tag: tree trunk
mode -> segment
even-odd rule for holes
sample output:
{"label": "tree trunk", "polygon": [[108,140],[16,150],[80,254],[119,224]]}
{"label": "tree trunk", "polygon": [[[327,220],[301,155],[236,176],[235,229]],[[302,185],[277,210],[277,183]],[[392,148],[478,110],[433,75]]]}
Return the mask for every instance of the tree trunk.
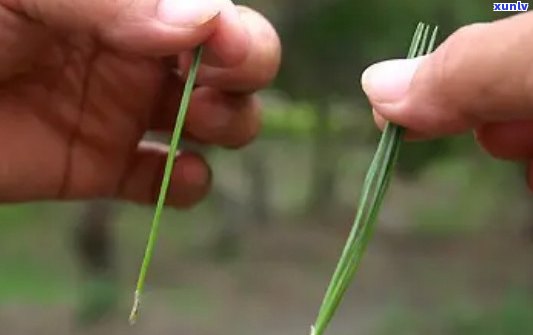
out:
{"label": "tree trunk", "polygon": [[110,202],[102,201],[95,201],[86,206],[76,226],[74,238],[76,250],[83,278],[81,306],[78,312],[78,320],[82,326],[89,326],[110,315],[114,312],[117,301],[115,255],[113,235],[113,220],[117,210]]}
{"label": "tree trunk", "polygon": [[250,181],[249,196],[248,195],[250,212],[253,222],[261,225],[267,224],[270,218],[269,191],[269,186],[267,170],[263,159],[264,155],[264,151],[257,148],[253,148],[245,153],[243,159],[243,166]]}
{"label": "tree trunk", "polygon": [[245,206],[236,199],[229,195],[218,187],[214,187],[211,193],[210,199],[218,218],[221,220],[220,229],[216,236],[212,250],[215,259],[222,261],[226,261],[234,259],[240,254],[240,243],[242,232],[242,226],[247,220],[245,210]]}
{"label": "tree trunk", "polygon": [[338,157],[331,129],[331,110],[327,103],[320,103],[316,113],[316,122],[314,140],[314,146],[311,181],[311,192],[309,196],[309,204],[310,212],[323,218],[327,218],[336,202],[336,169]]}

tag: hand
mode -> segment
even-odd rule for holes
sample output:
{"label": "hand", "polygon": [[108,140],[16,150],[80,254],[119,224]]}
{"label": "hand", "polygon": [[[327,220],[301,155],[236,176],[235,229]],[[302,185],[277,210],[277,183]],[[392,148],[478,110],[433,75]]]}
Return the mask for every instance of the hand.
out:
{"label": "hand", "polygon": [[[165,146],[139,142],[147,131],[172,132],[184,78],[174,73],[186,73],[191,59],[191,50],[202,43],[205,47],[204,60],[192,98],[185,131],[190,140],[230,147],[239,147],[250,141],[259,130],[258,102],[253,92],[269,84],[278,71],[280,56],[280,43],[275,31],[265,18],[251,9],[234,5],[228,0],[0,0],[0,201],[7,202],[46,199],[84,199],[100,197],[114,197],[141,203],[153,203],[158,192],[167,151]],[[210,169],[199,155],[183,152],[177,157],[167,202],[174,207],[192,206],[206,195],[210,184]]]}
{"label": "hand", "polygon": [[479,142],[489,153],[498,158],[512,160],[529,161],[529,185],[533,187],[533,110],[533,13],[527,13],[491,23],[470,25],[460,29],[449,38],[431,55],[412,60],[392,60],[371,66],[362,76],[362,85],[374,108],[375,119],[380,128],[388,120],[407,127],[411,138],[423,139],[460,133],[473,129]]}

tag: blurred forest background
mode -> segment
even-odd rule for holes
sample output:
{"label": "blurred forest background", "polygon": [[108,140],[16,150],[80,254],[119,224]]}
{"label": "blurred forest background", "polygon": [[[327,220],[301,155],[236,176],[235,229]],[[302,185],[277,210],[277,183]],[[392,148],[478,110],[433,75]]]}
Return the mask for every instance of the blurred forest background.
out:
{"label": "blurred forest background", "polygon": [[[441,40],[463,24],[496,19],[491,3],[481,0],[376,0],[258,0],[242,2],[261,10],[276,26],[283,41],[284,59],[280,76],[273,86],[262,93],[264,104],[264,129],[259,139],[242,152],[210,148],[206,153],[215,173],[214,189],[209,198],[191,211],[165,211],[160,239],[148,280],[148,287],[140,323],[134,329],[126,325],[132,294],[152,215],[152,209],[129,204],[98,201],[87,203],[40,203],[0,207],[0,334],[188,334],[192,335],[307,334],[352,223],[359,189],[379,135],[373,124],[370,109],[360,89],[359,78],[366,65],[390,57],[404,57],[412,33],[418,20],[441,25]],[[522,166],[490,159],[476,146],[470,134],[460,137],[405,145],[402,150],[399,167],[376,232],[361,269],[328,334],[344,335],[427,334],[458,335],[533,335],[533,203],[525,187]]]}

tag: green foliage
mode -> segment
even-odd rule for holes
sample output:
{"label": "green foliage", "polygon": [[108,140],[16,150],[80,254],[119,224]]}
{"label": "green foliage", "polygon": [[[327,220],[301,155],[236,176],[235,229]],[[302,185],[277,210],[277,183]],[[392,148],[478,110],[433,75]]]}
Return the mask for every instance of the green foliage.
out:
{"label": "green foliage", "polygon": [[516,335],[533,334],[533,304],[531,296],[522,292],[508,294],[502,305],[484,312],[477,312],[475,311],[468,313],[462,310],[455,310],[451,316],[449,326],[445,327],[447,334],[458,335]]}
{"label": "green foliage", "polygon": [[74,301],[75,288],[69,281],[65,279],[64,273],[59,273],[52,271],[43,264],[25,259],[12,259],[10,260],[2,260],[0,266],[2,270],[0,277],[0,304],[6,304],[12,302],[29,302],[33,304],[49,305],[60,302],[61,303]]}
{"label": "green foliage", "polygon": [[445,156],[431,164],[421,175],[418,183],[422,185],[433,185],[434,193],[427,195],[423,206],[419,203],[411,203],[410,215],[413,219],[413,231],[421,235],[448,236],[476,232],[490,224],[500,215],[504,217],[509,209],[503,208],[499,205],[512,199],[512,191],[516,186],[511,183],[512,171],[510,166],[493,161],[489,158],[483,157],[478,160],[465,160],[462,156],[450,157]]}
{"label": "green foliage", "polygon": [[449,335],[518,335],[533,334],[533,298],[527,290],[509,290],[500,303],[491,307],[483,306],[477,303],[456,299],[444,305],[438,305],[431,308],[431,313],[415,310],[409,306],[394,304],[379,322],[379,326],[376,331],[376,335],[385,335],[393,333],[400,335],[436,334]]}
{"label": "green foliage", "polygon": [[[262,138],[282,138],[285,140],[302,140],[309,141],[315,138],[317,123],[321,122],[319,115],[320,111],[318,106],[310,102],[302,101],[287,101],[282,100],[266,104],[262,116]],[[342,114],[341,109],[332,108],[332,114],[329,119],[328,130],[328,134],[339,139],[344,135],[349,133],[351,135],[363,125],[354,123],[357,119],[353,117],[353,108],[350,108],[351,115]],[[357,136],[361,134],[356,132]]]}
{"label": "green foliage", "polygon": [[263,114],[262,123],[263,121],[263,129],[262,131],[264,136],[273,137],[280,136],[292,138],[311,138],[316,120],[316,107],[312,104],[307,102],[299,103],[296,102],[291,104],[287,103],[279,104],[266,109]]}
{"label": "green foliage", "polygon": [[397,165],[398,173],[404,178],[413,180],[419,177],[420,173],[429,165],[434,161],[446,156],[453,154],[452,146],[449,139],[443,138],[430,141],[408,142],[403,145],[402,153],[399,157]]}
{"label": "green foliage", "polygon": [[192,285],[193,286],[183,286],[175,287],[171,289],[165,290],[164,295],[165,299],[169,301],[169,305],[180,315],[185,315],[191,318],[201,318],[203,322],[211,322],[216,323],[218,319],[216,313],[218,309],[224,308],[224,301],[216,301],[204,288]]}
{"label": "green foliage", "polygon": [[[276,87],[299,99],[303,98],[312,101],[319,101],[325,98],[352,99],[359,75],[367,65],[386,56],[391,57],[401,57],[408,46],[403,36],[409,34],[412,26],[416,24],[414,17],[423,17],[426,22],[438,22],[444,37],[463,25],[478,21],[485,21],[496,18],[491,9],[491,4],[483,0],[446,0],[432,1],[410,0],[404,1],[384,0],[380,1],[324,0],[311,2],[308,6],[303,6],[297,1],[291,1],[282,7],[282,18],[277,25],[283,40],[284,50],[283,69],[276,83]],[[362,93],[357,91],[359,99],[363,99]]]}
{"label": "green foliage", "polygon": [[[443,0],[433,1],[411,0],[402,1],[388,0],[379,1],[327,0],[317,0],[303,6],[297,1],[289,1],[282,3],[277,27],[283,40],[284,52],[282,71],[276,82],[275,86],[297,100],[307,101],[310,105],[318,105],[325,100],[347,101],[353,103],[366,103],[366,98],[358,86],[360,74],[370,64],[385,57],[402,57],[407,45],[403,37],[410,33],[411,27],[416,23],[413,18],[422,17],[428,22],[438,22],[443,36],[448,36],[459,27],[474,22],[491,20],[498,17],[491,9],[492,4],[482,0]],[[437,157],[455,154],[456,147],[452,147],[448,139],[442,139],[433,142],[408,145],[407,155],[399,157],[399,170],[409,177],[416,177],[419,172]],[[361,122],[357,114],[369,112],[353,108],[353,122]],[[351,138],[359,138],[360,134],[353,132]],[[369,121],[365,127],[374,127]]]}
{"label": "green foliage", "polygon": [[384,312],[382,317],[379,321],[380,325],[376,331],[376,335],[388,335],[392,334],[399,335],[414,335],[416,330],[423,329],[424,325],[423,317],[422,319],[419,314],[399,303],[393,303]]}
{"label": "green foliage", "polygon": [[33,204],[20,204],[18,205],[0,206],[0,222],[2,223],[0,226],[0,231],[5,232],[11,227],[15,227],[25,223],[26,222],[31,222],[39,218],[40,212],[40,207]]}
{"label": "green foliage", "polygon": [[85,282],[82,288],[82,296],[80,300],[80,308],[77,309],[77,316],[78,320],[81,325],[89,325],[111,315],[117,306],[120,291],[116,282],[110,278],[104,277],[92,277]]}

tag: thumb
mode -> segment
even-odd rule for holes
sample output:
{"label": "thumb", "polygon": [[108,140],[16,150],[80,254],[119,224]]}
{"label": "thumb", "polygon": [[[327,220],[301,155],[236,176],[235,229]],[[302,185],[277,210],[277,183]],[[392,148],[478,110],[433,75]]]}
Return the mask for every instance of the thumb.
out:
{"label": "thumb", "polygon": [[[246,32],[240,23],[237,10],[230,0],[93,0],[0,0],[0,5],[61,32],[72,33],[83,33],[93,35],[109,47],[161,56],[173,54],[193,48],[218,34],[217,38],[227,40],[231,36],[226,47],[231,51],[214,50],[214,54],[237,58],[245,57],[230,50],[236,46],[232,43],[241,43],[247,37]],[[221,43],[215,43],[219,49]],[[235,62],[233,58],[227,62]]]}
{"label": "thumb", "polygon": [[433,54],[415,59],[386,61],[369,67],[362,76],[362,85],[374,108],[378,119],[383,118],[402,125],[423,136],[432,137],[462,132],[486,123],[533,119],[533,62],[531,56],[533,49],[533,13],[527,13],[491,23],[470,25],[460,29],[445,41]]}

